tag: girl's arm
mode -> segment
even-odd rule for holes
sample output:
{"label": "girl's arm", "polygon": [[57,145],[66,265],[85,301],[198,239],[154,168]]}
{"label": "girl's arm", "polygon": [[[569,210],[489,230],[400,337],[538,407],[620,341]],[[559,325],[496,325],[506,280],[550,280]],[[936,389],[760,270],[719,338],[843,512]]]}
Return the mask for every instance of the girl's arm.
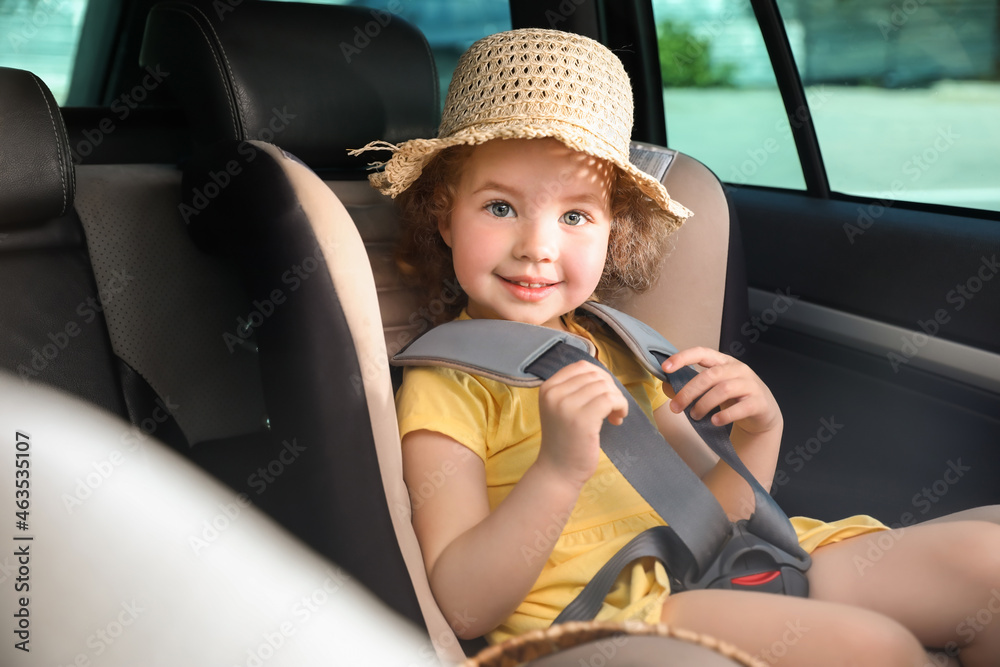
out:
{"label": "girl's arm", "polygon": [[[776,402],[764,383],[744,364],[729,356],[707,348],[692,348],[673,355],[663,366],[668,372],[685,365],[698,364],[706,368],[669,402],[657,409],[654,414],[659,430],[710,489],[732,520],[749,517],[754,508],[753,492],[743,478],[714,454],[696,433],[682,411],[694,402],[692,417],[700,419],[716,406],[722,408],[711,420],[717,425],[733,424],[731,440],[739,457],[765,489],[770,489],[775,471],[783,424],[782,417]],[[672,391],[667,383],[663,388],[669,395]]]}
{"label": "girl's arm", "polygon": [[490,513],[484,462],[468,449],[448,436],[429,430],[409,432],[403,439],[404,478],[410,491],[414,525],[433,592],[440,608],[458,635],[467,639],[489,632],[511,614],[530,591],[572,511],[582,487],[597,466],[600,428],[605,418],[619,424],[627,412],[627,403],[606,372],[584,361],[561,369],[541,386],[538,400],[542,421],[542,442],[539,455],[501,504]]}

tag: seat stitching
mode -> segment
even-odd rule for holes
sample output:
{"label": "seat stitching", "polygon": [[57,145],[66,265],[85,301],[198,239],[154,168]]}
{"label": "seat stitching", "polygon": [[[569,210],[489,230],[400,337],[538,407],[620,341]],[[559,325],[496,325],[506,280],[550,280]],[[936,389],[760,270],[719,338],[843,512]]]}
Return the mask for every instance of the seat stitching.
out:
{"label": "seat stitching", "polygon": [[[234,104],[229,93],[226,78],[215,50],[211,48],[212,43],[202,26],[195,21],[193,16],[177,7],[166,6],[160,7],[160,11],[173,11],[179,13],[184,17],[191,18],[194,24],[202,34],[210,48],[218,72],[226,90],[226,100],[229,107],[230,115],[233,125],[235,138],[240,139],[242,138],[239,128],[239,123],[242,119],[237,117],[237,113],[238,109],[234,111]],[[208,22],[208,18],[196,8],[191,8],[197,10]]]}
{"label": "seat stitching", "polygon": [[[235,76],[233,72],[224,47],[223,48],[222,42],[214,28],[213,24],[199,7],[191,7],[196,11],[204,18],[217,43],[231,81],[235,82]],[[235,106],[236,112],[240,117],[241,124],[245,127],[246,123],[238,104]]]}
{"label": "seat stitching", "polygon": [[68,204],[68,193],[65,175],[66,169],[64,162],[63,149],[62,143],[49,102],[39,78],[35,75],[31,74],[32,79],[41,93],[47,109],[50,121],[57,143],[57,158],[60,167],[59,172],[63,199],[63,203],[60,215],[64,214],[67,210]]}

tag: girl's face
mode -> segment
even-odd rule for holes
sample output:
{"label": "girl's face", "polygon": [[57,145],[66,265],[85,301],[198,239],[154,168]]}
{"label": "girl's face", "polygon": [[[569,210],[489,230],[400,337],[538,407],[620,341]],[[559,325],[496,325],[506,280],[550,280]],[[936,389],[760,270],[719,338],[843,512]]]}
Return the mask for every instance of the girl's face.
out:
{"label": "girl's face", "polygon": [[469,298],[468,311],[471,317],[509,320],[563,329],[560,317],[576,308],[592,295],[602,275],[606,259],[611,220],[610,205],[611,165],[568,148],[556,139],[493,140],[474,148],[464,164],[456,192],[451,217],[439,225],[440,234],[452,251],[455,274]]}

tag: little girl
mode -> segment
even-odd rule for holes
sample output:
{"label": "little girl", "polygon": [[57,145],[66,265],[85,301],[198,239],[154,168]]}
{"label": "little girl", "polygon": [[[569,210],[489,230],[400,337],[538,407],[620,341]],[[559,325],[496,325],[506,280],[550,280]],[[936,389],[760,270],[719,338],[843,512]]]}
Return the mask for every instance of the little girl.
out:
{"label": "little girl", "polygon": [[[692,213],[672,199],[660,183],[628,163],[633,103],[628,79],[615,54],[591,39],[558,31],[526,29],[497,34],[478,41],[462,56],[450,86],[438,138],[365,148],[391,148],[395,154],[371,180],[378,189],[399,199],[406,223],[400,267],[423,282],[431,299],[450,278],[460,282],[466,297],[447,317],[506,319],[568,331],[592,341],[601,360],[735,520],[749,516],[754,503],[747,483],[707,448],[681,413],[691,405],[695,420],[720,407],[711,420],[718,425],[731,424],[733,446],[761,484],[770,488],[780,444],[783,417],[769,390],[746,365],[713,349],[683,349],[664,364],[666,372],[693,363],[706,369],[675,396],[639,365],[630,352],[573,314],[585,301],[648,288],[657,276],[667,237]],[[629,406],[607,371],[580,361],[563,368],[536,389],[517,388],[448,368],[407,368],[397,399],[405,478],[412,490],[428,479],[445,480],[433,494],[413,498],[413,522],[436,601],[461,637],[487,636],[492,642],[550,624],[605,562],[640,531],[664,523],[598,448],[602,423],[621,424]],[[1000,665],[1000,623],[967,625],[1000,591],[1000,527],[986,522],[956,521],[909,527],[886,541],[881,523],[864,516],[828,523],[797,517],[792,520],[802,547],[812,554],[809,598],[725,590],[696,590],[672,594],[662,565],[643,558],[622,573],[597,618],[663,622],[724,639],[775,665],[932,665],[924,646],[960,656],[962,665]],[[863,572],[856,565],[880,538],[893,545]]]}

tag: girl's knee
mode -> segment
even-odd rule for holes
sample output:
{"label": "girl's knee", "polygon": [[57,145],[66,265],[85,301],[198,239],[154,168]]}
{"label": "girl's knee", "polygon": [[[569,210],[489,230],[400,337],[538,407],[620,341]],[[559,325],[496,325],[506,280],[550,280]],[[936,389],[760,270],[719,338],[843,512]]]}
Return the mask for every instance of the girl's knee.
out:
{"label": "girl's knee", "polygon": [[902,667],[923,667],[926,656],[926,652],[915,636],[904,626],[891,618],[872,612],[862,612],[857,617],[843,623],[840,628],[831,628],[835,639],[839,637],[845,646],[846,652],[844,664],[897,666]]}
{"label": "girl's knee", "polygon": [[942,566],[948,568],[958,577],[965,580],[970,587],[983,591],[986,597],[993,593],[1000,591],[1000,525],[975,521],[955,524],[948,543],[944,545],[945,557]]}

